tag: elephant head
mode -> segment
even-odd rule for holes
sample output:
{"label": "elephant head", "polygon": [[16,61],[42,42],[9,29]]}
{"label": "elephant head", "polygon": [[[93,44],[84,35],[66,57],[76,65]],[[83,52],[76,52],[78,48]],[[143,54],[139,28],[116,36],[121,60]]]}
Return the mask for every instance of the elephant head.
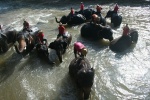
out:
{"label": "elephant head", "polygon": [[89,61],[85,58],[76,58],[78,59],[73,59],[70,64],[69,67],[69,73],[72,78],[75,79],[76,82],[78,87],[80,90],[80,91],[82,98],[87,99],[89,98],[91,90],[92,84],[93,86],[94,76],[94,70],[95,69],[91,68]]}
{"label": "elephant head", "polygon": [[106,15],[105,18],[108,18],[113,16],[114,12],[110,10],[109,10]]}
{"label": "elephant head", "polygon": [[18,45],[14,45],[17,53],[20,54],[24,53],[28,53],[34,48],[35,44],[35,38],[33,37],[36,37],[28,33],[21,32],[17,34],[17,40],[19,45],[17,46]]}
{"label": "elephant head", "polygon": [[69,34],[68,36],[63,36],[62,38],[62,36],[58,38],[53,42],[52,41],[49,45],[49,48],[54,49],[56,52],[60,62],[62,62],[62,56],[66,51],[67,48],[71,42],[72,38],[73,37]]}
{"label": "elephant head", "polygon": [[0,34],[0,52],[4,52],[3,53],[8,51],[8,50],[12,44],[14,44],[16,40],[16,36],[17,32],[16,30],[12,30],[14,31],[9,31],[5,32],[2,34]]}
{"label": "elephant head", "polygon": [[64,15],[65,16],[62,16],[59,22],[56,16],[55,19],[58,24],[59,23],[61,22],[63,24],[67,24],[69,20],[69,18],[68,17]]}
{"label": "elephant head", "polygon": [[98,27],[99,33],[98,34],[100,38],[104,38],[109,40],[110,41],[114,40],[113,39],[113,32],[111,28],[107,26],[103,26],[99,24]]}

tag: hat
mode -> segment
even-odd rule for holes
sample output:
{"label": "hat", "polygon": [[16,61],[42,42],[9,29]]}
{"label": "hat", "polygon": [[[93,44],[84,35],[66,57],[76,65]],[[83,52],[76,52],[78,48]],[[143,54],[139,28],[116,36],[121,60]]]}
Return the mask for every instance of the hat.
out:
{"label": "hat", "polygon": [[92,16],[94,19],[98,17],[96,14],[93,14]]}
{"label": "hat", "polygon": [[81,52],[85,57],[87,53],[88,52],[86,48],[82,48],[84,49],[81,49]]}

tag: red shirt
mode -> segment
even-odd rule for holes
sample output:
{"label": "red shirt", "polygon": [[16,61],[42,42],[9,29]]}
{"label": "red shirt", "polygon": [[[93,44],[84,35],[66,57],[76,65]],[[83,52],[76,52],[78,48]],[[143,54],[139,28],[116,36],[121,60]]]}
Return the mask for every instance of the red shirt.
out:
{"label": "red shirt", "polygon": [[73,16],[74,12],[74,9],[71,9],[71,13]]}
{"label": "red shirt", "polygon": [[42,32],[37,35],[40,41],[42,42],[44,37],[44,33]]}
{"label": "red shirt", "polygon": [[60,34],[65,34],[65,27],[61,25],[58,27],[59,33]]}
{"label": "red shirt", "polygon": [[84,5],[85,4],[81,3],[80,8],[80,10],[84,10]]}
{"label": "red shirt", "polygon": [[76,51],[81,52],[81,48],[82,49],[86,47],[80,42],[75,42],[74,45],[75,50],[78,50]]}
{"label": "red shirt", "polygon": [[97,12],[101,12],[102,8],[103,7],[98,6],[96,7],[97,11]]}
{"label": "red shirt", "polygon": [[129,30],[130,30],[128,26],[125,26],[123,29],[123,35],[126,36],[129,34]]}
{"label": "red shirt", "polygon": [[119,8],[117,4],[116,6],[115,4],[114,11],[117,12]]}

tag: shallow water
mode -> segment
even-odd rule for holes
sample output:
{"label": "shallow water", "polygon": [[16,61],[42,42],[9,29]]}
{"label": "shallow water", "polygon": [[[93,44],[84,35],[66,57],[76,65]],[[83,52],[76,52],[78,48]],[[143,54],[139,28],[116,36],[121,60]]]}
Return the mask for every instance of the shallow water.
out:
{"label": "shallow water", "polygon": [[[77,41],[82,41],[88,49],[88,53],[87,57],[91,64],[94,68],[96,72],[91,94],[91,100],[116,100],[137,99],[141,99],[150,100],[150,80],[149,82],[150,74],[150,61],[149,63],[150,57],[150,6],[148,5],[136,4],[138,5],[125,3],[119,4],[120,8],[119,12],[123,18],[123,22],[119,28],[113,29],[115,39],[122,34],[122,28],[127,22],[130,28],[133,28],[137,30],[139,34],[139,38],[137,44],[124,52],[120,53],[115,53],[110,50],[107,46],[101,44],[108,44],[106,43],[94,42],[81,38],[80,33],[80,29],[82,25],[70,27],[67,28],[68,32],[72,34],[73,40],[67,52],[63,57],[63,61],[61,64],[51,65],[43,61],[38,57],[34,51],[28,55],[24,57],[20,55],[15,52],[14,47],[10,48],[8,52],[0,56],[0,100],[78,100],[77,89],[75,84],[73,83],[68,74],[68,68],[69,64],[74,57],[73,50],[73,43]],[[46,37],[49,43],[53,41],[56,37],[58,31],[57,29],[58,25],[55,21],[55,15],[59,18],[63,15],[68,14],[71,6],[71,2],[63,6],[64,5],[57,6],[51,5],[47,6],[40,3],[35,5],[33,4],[19,3],[19,5],[14,3],[0,3],[0,23],[2,23],[4,28],[13,27],[17,30],[22,29],[22,24],[24,18],[28,20],[31,25],[35,25],[44,31]],[[102,11],[102,15],[105,16],[107,11],[114,5],[112,2],[107,4],[102,4],[103,9]],[[95,3],[96,4],[100,2],[85,2],[85,7],[95,7]],[[79,4],[74,3],[73,7],[75,10],[79,10],[78,8]],[[110,22],[109,18],[107,21]]]}

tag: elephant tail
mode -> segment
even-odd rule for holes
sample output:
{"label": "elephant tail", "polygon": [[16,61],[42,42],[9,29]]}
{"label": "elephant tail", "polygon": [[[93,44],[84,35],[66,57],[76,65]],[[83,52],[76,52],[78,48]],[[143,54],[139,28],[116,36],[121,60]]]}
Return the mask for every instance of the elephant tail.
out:
{"label": "elephant tail", "polygon": [[55,17],[56,22],[59,23],[61,22],[59,21],[58,21],[57,17]]}
{"label": "elephant tail", "polygon": [[8,42],[1,39],[0,42],[0,52],[3,53],[7,52],[9,48],[7,43]]}

